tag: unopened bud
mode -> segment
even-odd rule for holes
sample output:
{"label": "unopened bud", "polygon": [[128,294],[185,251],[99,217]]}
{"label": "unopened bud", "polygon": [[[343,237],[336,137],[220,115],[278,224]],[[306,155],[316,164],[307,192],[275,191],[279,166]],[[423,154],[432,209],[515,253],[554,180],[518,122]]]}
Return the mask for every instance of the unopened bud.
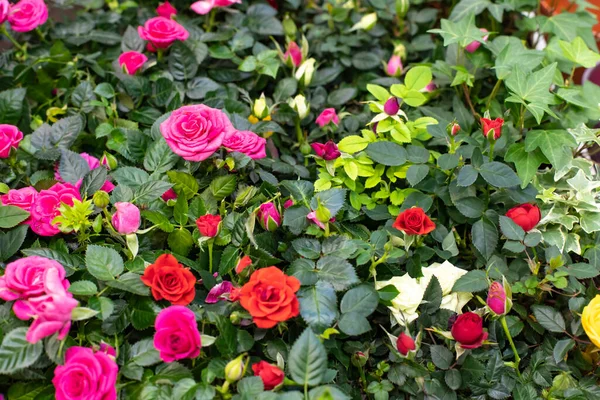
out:
{"label": "unopened bud", "polygon": [[352,364],[356,367],[361,367],[365,365],[369,359],[368,354],[366,354],[360,351],[356,351],[352,356],[351,360]]}
{"label": "unopened bud", "polygon": [[455,123],[450,123],[447,128],[448,133],[452,136],[456,136],[459,132],[461,129],[460,125],[458,123],[454,122]]}
{"label": "unopened bud", "polygon": [[107,207],[110,203],[110,200],[109,195],[107,192],[100,190],[93,195],[93,202],[96,207],[103,209]]}
{"label": "unopened bud", "polygon": [[104,153],[100,161],[101,165],[106,166],[109,170],[113,170],[117,168],[118,164],[117,159],[112,155],[108,153]]}
{"label": "unopened bud", "polygon": [[225,378],[227,382],[232,383],[237,381],[241,379],[244,375],[246,367],[246,354],[243,354],[232,360],[225,366]]}

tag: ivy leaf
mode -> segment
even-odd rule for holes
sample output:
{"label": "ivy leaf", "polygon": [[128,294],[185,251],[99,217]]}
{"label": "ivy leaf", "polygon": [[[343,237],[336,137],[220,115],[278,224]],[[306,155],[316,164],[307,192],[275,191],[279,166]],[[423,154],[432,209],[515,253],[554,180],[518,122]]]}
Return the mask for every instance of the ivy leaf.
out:
{"label": "ivy leaf", "polygon": [[441,29],[434,29],[427,31],[430,33],[438,33],[443,37],[445,46],[455,43],[462,47],[466,46],[470,43],[474,41],[482,42],[484,34],[476,27],[474,14],[471,14],[456,22],[450,20],[444,19],[441,20]]}
{"label": "ivy leaf", "polygon": [[535,72],[527,73],[520,65],[516,65],[513,72],[507,79],[505,83],[511,94],[505,101],[519,103],[525,105],[529,111],[533,114],[539,124],[545,112],[556,117],[554,113],[547,107],[553,100],[553,96],[549,90],[555,74],[557,63],[553,63]]}
{"label": "ivy leaf", "polygon": [[517,174],[521,181],[521,188],[525,188],[532,180],[538,171],[540,165],[547,160],[539,149],[534,149],[526,152],[524,143],[516,143],[510,146],[505,156],[505,161],[513,162],[517,171]]}
{"label": "ivy leaf", "polygon": [[327,353],[324,346],[310,328],[307,327],[291,348],[288,358],[288,369],[291,376],[294,381],[302,385],[315,386],[322,382],[323,376],[327,368]]}
{"label": "ivy leaf", "polygon": [[600,60],[600,54],[590,50],[581,37],[577,37],[571,42],[559,41],[559,44],[564,56],[571,61],[586,68],[593,68]]}
{"label": "ivy leaf", "polygon": [[575,139],[566,130],[534,130],[527,133],[525,140],[524,151],[530,152],[538,148],[542,151],[554,168],[559,170],[569,164],[573,157],[571,149],[577,146]]}

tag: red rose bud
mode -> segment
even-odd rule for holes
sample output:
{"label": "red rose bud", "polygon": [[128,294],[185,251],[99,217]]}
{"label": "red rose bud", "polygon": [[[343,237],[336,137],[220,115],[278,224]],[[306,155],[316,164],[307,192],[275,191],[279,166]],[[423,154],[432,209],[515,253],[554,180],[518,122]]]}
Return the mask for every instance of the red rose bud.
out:
{"label": "red rose bud", "polygon": [[255,376],[258,376],[262,379],[265,390],[271,390],[283,383],[285,376],[284,372],[281,369],[274,365],[270,364],[265,361],[261,361],[251,366]]}
{"label": "red rose bud", "polygon": [[161,195],[161,198],[166,202],[170,200],[172,200],[177,199],[177,195],[173,188],[171,188],[165,192]]}
{"label": "red rose bud", "polygon": [[325,160],[333,160],[339,157],[341,154],[336,144],[332,141],[328,141],[328,142],[324,144],[318,143],[313,143],[310,145],[315,152],[317,156],[318,156]]}
{"label": "red rose bud", "polygon": [[501,131],[504,121],[502,118],[497,118],[493,120],[486,118],[481,118],[481,122],[484,136],[489,138],[490,132],[493,128],[493,137],[495,141],[501,137]]}
{"label": "red rose bud", "polygon": [[205,237],[214,237],[218,235],[221,219],[221,215],[216,215],[207,214],[200,217],[196,220],[196,224],[201,235]]}
{"label": "red rose bud", "polygon": [[397,229],[411,235],[425,235],[433,231],[436,227],[435,223],[429,218],[421,208],[417,207],[408,209],[399,214],[392,226]]}
{"label": "red rose bud", "polygon": [[302,52],[300,48],[294,40],[288,44],[287,49],[283,57],[285,62],[287,66],[292,67],[299,67],[302,63]]}
{"label": "red rose bud", "polygon": [[171,18],[177,14],[177,10],[167,1],[165,2],[160,4],[156,9],[157,14],[162,17],[167,18]]}
{"label": "red rose bud", "polygon": [[252,264],[252,259],[248,256],[246,255],[240,259],[237,264],[235,268],[235,270],[236,274],[239,274],[249,266]]}
{"label": "red rose bud", "polygon": [[539,222],[541,218],[541,213],[539,207],[535,205],[529,204],[524,204],[511,208],[506,214],[507,217],[511,219],[526,232],[532,230]]}
{"label": "red rose bud", "polygon": [[398,352],[404,356],[405,356],[410,352],[408,351],[413,351],[417,348],[415,342],[412,337],[403,332],[399,335],[397,342],[397,348]]}
{"label": "red rose bud", "polygon": [[483,331],[483,321],[480,316],[472,312],[466,312],[465,314],[459,315],[452,327],[451,333],[455,340],[460,343],[461,347],[465,349],[474,349],[479,347],[482,345],[483,341],[487,339],[488,333]]}
{"label": "red rose bud", "polygon": [[504,315],[506,311],[506,293],[503,286],[500,282],[493,282],[490,287],[488,292],[487,303],[488,306],[493,313],[497,315]]}
{"label": "red rose bud", "polygon": [[400,108],[399,102],[397,98],[396,97],[392,97],[388,99],[384,105],[384,112],[388,115],[392,116],[397,114]]}
{"label": "red rose bud", "polygon": [[281,224],[281,216],[279,212],[273,202],[262,203],[259,209],[257,215],[259,222],[264,229],[271,232],[276,230]]}
{"label": "red rose bud", "polygon": [[448,131],[452,136],[456,136],[459,132],[461,129],[460,125],[457,123],[451,123],[448,127]]}

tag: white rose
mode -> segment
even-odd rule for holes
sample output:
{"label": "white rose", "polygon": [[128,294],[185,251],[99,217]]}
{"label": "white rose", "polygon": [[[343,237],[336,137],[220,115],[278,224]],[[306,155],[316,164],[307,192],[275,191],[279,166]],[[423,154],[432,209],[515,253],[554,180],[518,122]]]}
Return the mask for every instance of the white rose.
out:
{"label": "white rose", "polygon": [[423,277],[420,281],[425,289],[429,283],[431,276],[435,276],[440,284],[442,291],[442,295],[445,296],[451,293],[452,288],[458,279],[468,272],[466,270],[456,267],[446,260],[443,264],[434,263],[427,267],[422,269]]}
{"label": "white rose", "polygon": [[450,310],[459,314],[463,313],[462,312],[462,308],[471,300],[473,296],[471,293],[463,292],[455,292],[450,294],[443,297],[441,303],[440,308]]}
{"label": "white rose", "polygon": [[422,300],[425,290],[416,279],[412,278],[408,273],[400,277],[394,277],[387,281],[382,281],[376,282],[375,289],[380,289],[391,284],[398,290],[399,294],[391,301],[392,305],[389,308],[396,319],[401,325],[405,325],[418,317],[417,309]]}

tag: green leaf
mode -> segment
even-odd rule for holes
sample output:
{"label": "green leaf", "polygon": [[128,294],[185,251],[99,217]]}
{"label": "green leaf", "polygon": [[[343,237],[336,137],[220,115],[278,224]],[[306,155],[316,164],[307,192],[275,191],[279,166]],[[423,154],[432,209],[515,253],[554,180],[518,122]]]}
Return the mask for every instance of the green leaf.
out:
{"label": "green leaf", "polygon": [[74,184],[83,178],[90,170],[87,162],[82,156],[69,150],[62,150],[59,166],[59,172],[62,179],[67,182]]}
{"label": "green leaf", "polygon": [[236,185],[236,175],[223,175],[225,176],[220,176],[214,179],[209,185],[212,195],[219,201],[223,199],[233,193],[235,189]]}
{"label": "green leaf", "polygon": [[338,144],[338,149],[343,152],[350,154],[353,154],[360,151],[364,150],[370,144],[370,140],[361,136],[355,135],[351,135],[343,138]]}
{"label": "green leaf", "polygon": [[103,83],[98,84],[94,90],[94,93],[98,94],[98,95],[107,99],[112,99],[115,95],[115,91],[113,87],[110,83],[106,82],[101,82]]}
{"label": "green leaf", "polygon": [[130,350],[131,356],[129,362],[143,367],[153,365],[159,363],[161,360],[159,354],[159,352],[155,349],[152,338],[147,338],[139,341],[132,345]]}
{"label": "green leaf", "polygon": [[11,89],[0,92],[0,121],[4,124],[9,124],[16,125],[21,118],[24,100],[26,93],[26,88],[18,88],[16,89]]}
{"label": "green leaf", "polygon": [[99,313],[95,310],[90,308],[82,307],[76,307],[72,310],[71,319],[73,321],[80,321],[89,319],[93,317]]}
{"label": "green leaf", "polygon": [[460,199],[459,199],[454,203],[459,212],[465,216],[469,218],[478,218],[482,216],[485,210],[485,206],[484,201],[477,197],[465,197]]}
{"label": "green leaf", "polygon": [[473,166],[469,165],[465,165],[465,166],[461,168],[458,174],[457,179],[457,185],[463,187],[467,187],[473,184],[477,179],[479,175],[477,171]]}
{"label": "green leaf", "polygon": [[522,241],[524,240],[525,234],[524,230],[519,226],[511,219],[505,216],[500,216],[499,218],[500,228],[502,232],[507,238],[511,240]]}
{"label": "green leaf", "polygon": [[404,84],[408,90],[412,90],[419,91],[427,86],[432,80],[432,75],[431,68],[426,66],[417,66],[410,69],[407,73],[405,77]]}
{"label": "green leaf", "polygon": [[486,218],[482,218],[482,219],[474,223],[471,230],[471,233],[473,244],[485,259],[489,259],[494,252],[498,242],[498,232],[496,226]]}
{"label": "green leaf", "polygon": [[169,49],[169,57],[168,61],[169,71],[176,80],[188,80],[194,77],[198,70],[199,64],[193,51],[183,42],[180,41],[176,41]]}
{"label": "green leaf", "polygon": [[288,358],[288,369],[291,376],[294,381],[302,385],[315,386],[322,382],[323,376],[327,368],[327,353],[324,346],[310,328],[306,328],[300,337],[299,337],[290,350]]}
{"label": "green leaf", "polygon": [[571,61],[586,68],[590,68],[595,67],[598,62],[600,62],[600,54],[590,50],[581,37],[577,37],[572,42],[560,41],[559,44],[564,56]]}
{"label": "green leaf", "polygon": [[0,346],[0,374],[11,374],[21,369],[27,368],[35,363],[43,351],[43,345],[41,340],[34,344],[29,343],[26,339],[27,327],[21,327],[12,330],[5,335]]}
{"label": "green leaf", "polygon": [[427,176],[429,172],[429,167],[426,165],[416,164],[409,167],[406,174],[406,178],[412,187],[416,186],[419,183]]}
{"label": "green leaf", "polygon": [[372,84],[367,84],[366,88],[379,102],[383,102],[387,101],[390,97],[391,96],[389,92],[384,88],[378,85]]}
{"label": "green leaf", "polygon": [[6,229],[7,228],[11,228],[26,220],[31,215],[27,211],[15,206],[7,205],[5,206],[0,206],[0,228]]}
{"label": "green leaf", "polygon": [[483,291],[489,288],[489,283],[485,271],[481,270],[471,270],[458,279],[455,283],[452,289],[453,292],[466,292],[470,293]]}
{"label": "green leaf", "polygon": [[316,193],[311,202],[311,206],[314,211],[321,205],[328,209],[330,212],[332,217],[336,215],[341,209],[343,207],[347,190],[339,188],[333,188]]}
{"label": "green leaf", "polygon": [[433,363],[439,368],[445,370],[449,369],[452,364],[454,357],[453,353],[445,346],[441,345],[432,345],[430,348],[431,356]]}
{"label": "green leaf", "polygon": [[100,167],[92,170],[87,173],[84,177],[80,188],[80,192],[82,195],[82,197],[92,197],[94,193],[101,189],[107,179],[107,171],[105,167]]}
{"label": "green leaf", "polygon": [[186,199],[190,199],[197,193],[199,189],[199,185],[196,179],[191,175],[183,172],[177,171],[168,171],[167,174],[169,177],[170,181],[174,184],[173,189],[178,193],[182,193]]}
{"label": "green leaf", "polygon": [[493,160],[492,162],[486,163],[481,166],[479,170],[480,175],[490,184],[496,187],[503,188],[516,186],[520,184],[520,180],[513,170],[505,164],[494,161]]}
{"label": "green leaf", "polygon": [[300,312],[302,317],[311,328],[318,330],[323,330],[331,326],[338,316],[337,307],[337,298],[333,286],[330,284],[322,281],[313,286],[303,288],[299,291],[297,296],[300,304]]}
{"label": "green leaf", "polygon": [[553,350],[554,361],[558,364],[564,360],[567,354],[576,344],[574,340],[570,339],[558,340]]}
{"label": "green leaf", "polygon": [[327,101],[330,105],[335,106],[341,106],[347,103],[351,100],[356,96],[358,92],[356,88],[351,87],[349,88],[343,88],[332,91],[327,97]]}
{"label": "green leaf", "polygon": [[450,369],[445,372],[444,380],[446,384],[451,390],[455,391],[459,389],[462,384],[462,377],[459,370],[455,369]]}
{"label": "green leaf", "polygon": [[533,305],[532,307],[533,313],[538,323],[546,329],[551,332],[561,333],[565,331],[565,322],[563,317],[560,312],[551,307],[543,305]]}
{"label": "green leaf", "polygon": [[432,276],[423,295],[422,305],[420,309],[423,312],[430,314],[432,314],[439,310],[441,304],[443,292],[441,286],[436,276]]}
{"label": "green leaf", "polygon": [[388,166],[399,166],[404,164],[407,159],[407,152],[403,147],[395,143],[387,141],[381,141],[377,142],[371,143],[367,146],[366,152],[371,159],[376,162]]}
{"label": "green leaf", "polygon": [[506,79],[505,84],[512,94],[504,101],[520,103],[526,105],[527,109],[533,114],[539,124],[545,112],[554,116],[553,112],[547,107],[553,100],[553,96],[549,89],[552,84],[557,64],[553,63],[538,71],[531,73],[527,73],[517,64],[512,74]]}
{"label": "green leaf", "polygon": [[317,262],[318,275],[320,280],[330,283],[336,291],[341,291],[354,284],[359,282],[359,281],[354,268],[347,260],[333,256],[325,256]]}
{"label": "green leaf", "polygon": [[85,259],[88,272],[101,281],[109,281],[114,280],[116,276],[120,275],[124,269],[123,261],[121,257],[114,249],[107,247],[95,245],[88,245]]}
{"label": "green leaf", "polygon": [[149,203],[159,198],[168,190],[172,187],[172,184],[164,181],[148,181],[143,183],[135,190],[134,195],[134,201],[138,203]]}
{"label": "green leaf", "polygon": [[574,276],[578,279],[586,279],[593,278],[599,275],[600,271],[597,267],[590,264],[584,263],[577,263],[570,265],[567,269],[570,275]]}
{"label": "green leaf", "polygon": [[570,163],[573,157],[571,149],[576,147],[577,143],[573,137],[566,130],[532,130],[527,133],[525,140],[525,152],[531,152],[538,147],[551,163],[555,169],[561,169]]}
{"label": "green leaf", "polygon": [[479,30],[475,24],[475,18],[474,14],[470,14],[456,22],[445,19],[441,19],[441,29],[434,29],[427,31],[431,33],[438,33],[444,38],[444,46],[448,46],[451,44],[456,43],[463,48],[473,41],[482,41],[484,34]]}
{"label": "green leaf", "polygon": [[28,225],[23,224],[9,231],[0,234],[0,261],[4,261],[8,259],[14,255],[20,248],[24,241],[27,234],[28,229]]}
{"label": "green leaf", "polygon": [[85,280],[73,282],[70,286],[68,290],[69,292],[75,295],[85,296],[89,296],[93,295],[97,293],[97,287],[95,283]]}
{"label": "green leaf", "polygon": [[110,280],[105,283],[109,286],[116,288],[120,290],[132,293],[143,296],[148,296],[150,292],[148,287],[141,281],[141,276],[135,273],[127,272],[115,280]]}
{"label": "green leaf", "polygon": [[283,226],[288,227],[291,233],[297,235],[301,234],[308,225],[307,215],[310,211],[307,207],[303,206],[294,206],[287,209],[284,213]]}
{"label": "green leaf", "polygon": [[192,235],[189,230],[181,228],[173,231],[169,234],[168,238],[168,242],[169,246],[174,252],[184,256],[187,256],[194,244],[194,241]]}
{"label": "green leaf", "polygon": [[239,252],[237,246],[229,245],[223,250],[219,264],[218,271],[220,276],[225,276],[235,268],[238,258]]}
{"label": "green leaf", "polygon": [[168,218],[161,213],[157,211],[148,210],[144,210],[142,213],[143,217],[151,222],[155,225],[161,230],[169,233],[174,230],[174,226],[170,222]]}
{"label": "green leaf", "polygon": [[340,310],[343,314],[352,313],[366,317],[372,314],[376,308],[379,301],[379,296],[376,290],[370,284],[361,284],[361,285],[349,290],[343,297],[340,303]]}
{"label": "green leaf", "polygon": [[151,179],[148,173],[140,168],[125,166],[126,167],[121,167],[111,172],[111,176],[116,180],[119,185],[124,185],[134,189],[138,187],[143,183]]}
{"label": "green leaf", "polygon": [[519,177],[521,181],[521,188],[525,188],[532,180],[537,173],[540,165],[546,161],[546,159],[539,149],[535,149],[527,152],[523,143],[516,143],[510,146],[505,156],[505,161],[512,162],[514,163]]}
{"label": "green leaf", "polygon": [[292,246],[300,256],[310,259],[316,259],[320,257],[321,249],[321,245],[316,239],[300,238],[291,242]]}
{"label": "green leaf", "polygon": [[154,325],[156,315],[160,312],[161,308],[150,298],[138,297],[133,297],[129,302],[129,306],[132,326],[137,330],[144,330]]}
{"label": "green leaf", "polygon": [[[154,171],[157,173],[163,173],[170,170],[175,165],[179,159],[179,156],[174,153],[170,148],[162,136],[149,146],[145,153],[143,164],[145,169],[149,171]],[[138,182],[138,185],[142,183],[144,182]]]}

